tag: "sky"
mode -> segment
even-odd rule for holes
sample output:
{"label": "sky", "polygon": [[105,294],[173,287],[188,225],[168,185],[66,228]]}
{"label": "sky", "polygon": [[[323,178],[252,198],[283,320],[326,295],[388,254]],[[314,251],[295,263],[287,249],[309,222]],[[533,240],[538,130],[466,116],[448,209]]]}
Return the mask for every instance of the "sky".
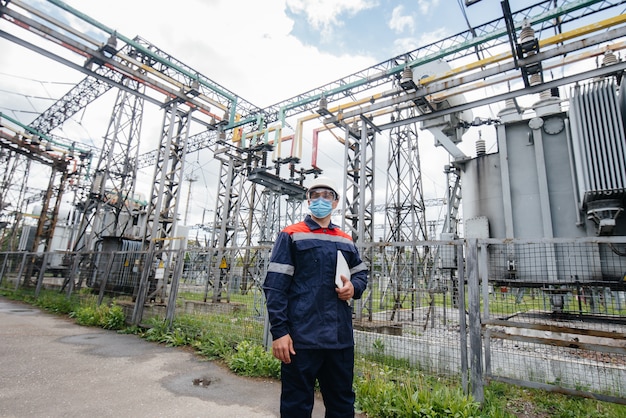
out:
{"label": "sky", "polygon": [[[175,3],[161,0],[112,0],[104,2],[71,0],[64,3],[128,37],[138,35],[257,106],[264,107],[363,69],[402,53],[465,30],[468,26],[462,12],[463,0],[407,0],[399,1],[377,0],[180,0]],[[14,86],[15,93],[27,94],[38,86],[28,86],[27,80],[11,79],[11,75],[26,77],[34,75],[42,82],[70,82],[82,79],[83,75],[68,70],[4,39],[0,39],[3,53],[0,57],[0,84]],[[466,9],[467,19],[473,27],[500,16],[500,0],[484,0]],[[59,13],[59,8],[42,0],[24,1],[51,14]],[[36,109],[19,109],[3,104],[5,110],[40,111],[45,104],[37,103]],[[11,24],[3,21],[0,27],[14,32]],[[526,0],[516,0],[516,6],[534,2]],[[70,23],[77,25],[82,24],[76,19]],[[28,113],[21,118],[28,119]]]}
{"label": "sky", "polygon": [[[366,68],[400,54],[460,32],[501,16],[500,0],[485,0],[466,8],[463,0],[204,0],[111,0],[107,1],[67,0],[67,4],[90,17],[130,38],[138,35],[256,106],[265,107]],[[27,124],[85,76],[0,37],[0,111]],[[73,138],[96,147],[101,144],[111,112],[114,95],[108,93],[52,133]],[[199,223],[202,215],[212,208],[217,180],[214,169],[204,156],[189,156],[187,167],[197,181],[188,187],[193,197],[187,224]],[[422,171],[427,198],[442,197],[445,189],[443,168],[448,155],[440,148],[430,151],[428,164],[423,164]],[[145,116],[142,138],[159,138],[161,119],[159,109],[152,105]],[[60,9],[44,0],[24,0],[26,4],[56,16]],[[342,163],[329,148],[320,157],[331,168]],[[0,30],[25,36],[8,22],[0,18]],[[536,1],[516,0],[512,10],[517,10]],[[143,152],[155,149],[149,140],[142,141]],[[74,18],[69,24],[78,27],[85,24]],[[432,139],[427,139],[424,146],[432,145]]]}

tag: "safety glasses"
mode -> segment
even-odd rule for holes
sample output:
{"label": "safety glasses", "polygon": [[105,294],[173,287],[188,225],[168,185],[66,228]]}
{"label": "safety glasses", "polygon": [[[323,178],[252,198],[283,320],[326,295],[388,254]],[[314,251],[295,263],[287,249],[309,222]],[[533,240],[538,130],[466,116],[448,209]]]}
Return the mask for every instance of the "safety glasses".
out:
{"label": "safety glasses", "polygon": [[327,189],[316,189],[309,191],[309,199],[314,200],[321,197],[327,200],[336,200],[336,195],[334,191]]}

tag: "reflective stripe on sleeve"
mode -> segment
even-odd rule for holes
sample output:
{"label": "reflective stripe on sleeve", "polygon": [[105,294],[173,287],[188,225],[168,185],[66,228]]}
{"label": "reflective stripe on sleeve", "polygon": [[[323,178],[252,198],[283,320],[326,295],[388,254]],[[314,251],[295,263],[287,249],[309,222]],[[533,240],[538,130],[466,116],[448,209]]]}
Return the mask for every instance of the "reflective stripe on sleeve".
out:
{"label": "reflective stripe on sleeve", "polygon": [[267,271],[269,272],[285,274],[290,276],[294,276],[293,275],[295,271],[295,267],[291,265],[274,262],[270,262]]}
{"label": "reflective stripe on sleeve", "polygon": [[362,262],[360,264],[350,269],[350,273],[351,275],[361,271],[366,271],[367,269],[366,263]]}

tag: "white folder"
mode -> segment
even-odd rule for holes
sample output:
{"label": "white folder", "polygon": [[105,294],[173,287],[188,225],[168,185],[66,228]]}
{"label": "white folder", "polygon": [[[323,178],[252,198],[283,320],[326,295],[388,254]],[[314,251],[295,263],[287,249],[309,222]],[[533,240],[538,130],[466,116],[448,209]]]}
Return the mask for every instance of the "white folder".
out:
{"label": "white folder", "polygon": [[350,269],[346,260],[341,250],[337,250],[337,259],[336,268],[335,283],[338,288],[343,288],[343,282],[340,276],[342,275],[349,279],[351,278]]}

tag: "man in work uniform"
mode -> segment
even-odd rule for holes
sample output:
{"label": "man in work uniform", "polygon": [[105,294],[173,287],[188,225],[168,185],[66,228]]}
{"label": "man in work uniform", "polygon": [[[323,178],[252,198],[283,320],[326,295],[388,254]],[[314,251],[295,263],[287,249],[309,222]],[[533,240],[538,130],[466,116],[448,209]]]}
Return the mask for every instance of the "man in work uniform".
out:
{"label": "man in work uniform", "polygon": [[[272,252],[267,275],[263,286],[266,297],[273,341],[272,348],[273,355],[281,361],[281,416],[285,418],[300,417],[310,417],[313,409],[315,380],[318,380],[326,410],[326,417],[353,417],[355,395],[353,389],[354,359],[354,344],[350,298],[359,299],[367,286],[367,270],[350,236],[331,223],[331,213],[338,206],[339,197],[337,189],[329,178],[317,177],[309,188],[307,195],[310,213],[303,221],[289,226],[279,233]],[[336,285],[335,278],[339,250],[346,261],[350,272],[341,277],[340,285]]]}

